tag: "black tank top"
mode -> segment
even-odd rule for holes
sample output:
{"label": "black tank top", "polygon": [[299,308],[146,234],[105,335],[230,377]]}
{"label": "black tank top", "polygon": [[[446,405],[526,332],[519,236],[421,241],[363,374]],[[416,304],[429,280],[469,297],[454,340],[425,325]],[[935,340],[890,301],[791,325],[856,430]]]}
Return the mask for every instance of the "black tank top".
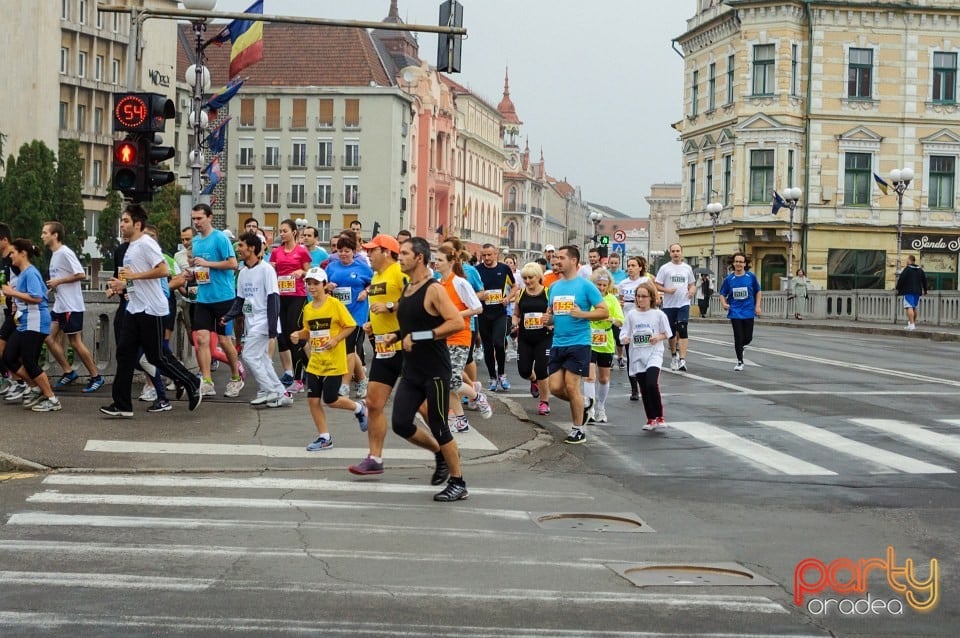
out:
{"label": "black tank top", "polygon": [[[411,352],[404,352],[403,361],[403,376],[408,379],[428,379],[441,376],[449,379],[451,372],[449,353],[445,340],[414,341]],[[442,317],[432,315],[425,310],[425,298],[428,287],[440,283],[432,277],[410,296],[401,296],[398,304],[397,315],[401,334],[406,335],[414,332],[434,329],[445,323]]]}
{"label": "black tank top", "polygon": [[527,316],[531,314],[541,314],[540,321],[542,321],[542,316],[548,308],[547,289],[545,288],[537,295],[532,295],[524,289],[517,302],[518,312],[520,316],[519,329],[519,337],[523,339],[525,343],[538,341],[552,335],[552,331],[548,331],[545,327],[539,328],[530,328],[531,324],[536,324],[537,320],[536,316]]}

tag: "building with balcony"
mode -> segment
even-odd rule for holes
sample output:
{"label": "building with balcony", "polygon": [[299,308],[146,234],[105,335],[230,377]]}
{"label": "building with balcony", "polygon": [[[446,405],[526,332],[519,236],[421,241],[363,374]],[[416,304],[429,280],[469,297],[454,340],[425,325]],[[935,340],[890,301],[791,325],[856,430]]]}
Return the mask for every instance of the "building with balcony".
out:
{"label": "building with balcony", "polygon": [[[957,287],[957,246],[960,239],[957,164],[960,153],[960,132],[956,128],[960,6],[950,0],[898,3],[863,0],[817,1],[698,0],[685,32],[676,38],[684,58],[684,114],[676,125],[682,146],[681,216],[678,231],[687,254],[709,254],[713,227],[705,205],[716,201],[724,206],[716,226],[717,254],[723,258],[740,249],[749,255],[765,289],[777,289],[789,266],[804,267],[815,284],[831,288],[890,288],[897,272],[898,237],[902,253],[918,253],[938,287]],[[897,197],[874,184],[874,174],[886,179],[892,168],[911,167],[916,176],[903,197],[902,233],[898,233]],[[772,192],[799,186],[802,195],[793,217],[786,207],[771,215]]]}
{"label": "building with balcony", "polygon": [[[0,110],[3,114],[4,154],[14,156],[22,145],[38,138],[56,153],[61,139],[78,140],[82,164],[82,191],[87,239],[82,251],[99,259],[95,238],[99,212],[103,210],[111,174],[113,137],[112,128],[113,93],[129,90],[159,92],[173,97],[173,72],[175,25],[172,21],[152,20],[144,22],[141,37],[152,45],[142,49],[139,66],[128,57],[131,33],[129,14],[99,12],[96,0],[8,0],[3,7],[7,22],[8,49],[15,57],[0,72],[6,90],[0,92]],[[176,0],[131,0],[125,4],[136,7],[177,8]]]}

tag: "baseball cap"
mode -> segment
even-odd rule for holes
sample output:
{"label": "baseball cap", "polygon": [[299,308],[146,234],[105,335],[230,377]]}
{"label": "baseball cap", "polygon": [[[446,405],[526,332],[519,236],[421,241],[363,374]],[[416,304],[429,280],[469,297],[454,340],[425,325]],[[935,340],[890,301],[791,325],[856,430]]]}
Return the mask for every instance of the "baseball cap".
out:
{"label": "baseball cap", "polygon": [[550,244],[548,244],[544,246],[544,252],[549,252],[557,250],[555,249],[554,245]]}
{"label": "baseball cap", "polygon": [[322,268],[317,267],[313,267],[308,271],[304,277],[305,280],[309,280],[312,279],[319,282],[327,282],[327,276],[325,272]]}
{"label": "baseball cap", "polygon": [[393,253],[399,254],[400,250],[399,243],[394,237],[383,233],[380,233],[369,242],[363,244],[363,248],[367,250],[378,247],[383,248]]}

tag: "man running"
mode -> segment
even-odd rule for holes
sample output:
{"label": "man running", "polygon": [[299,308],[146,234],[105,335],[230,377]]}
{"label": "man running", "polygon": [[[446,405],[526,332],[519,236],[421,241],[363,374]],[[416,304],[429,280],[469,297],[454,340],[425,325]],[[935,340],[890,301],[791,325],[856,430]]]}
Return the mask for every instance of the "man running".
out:
{"label": "man running", "polygon": [[586,404],[581,391],[581,379],[589,375],[592,336],[591,322],[609,318],[609,311],[601,293],[593,283],[578,276],[579,252],[575,245],[562,246],[557,253],[556,269],[563,277],[551,286],[548,293],[547,321],[555,326],[548,362],[549,386],[551,394],[569,403],[572,420],[572,429],[564,442],[570,444],[582,444],[585,440],[584,425],[593,419],[593,400]]}
{"label": "man running", "polygon": [[482,245],[481,254],[482,262],[476,266],[483,284],[483,291],[477,295],[484,304],[483,312],[478,317],[478,330],[482,343],[484,359],[490,379],[488,390],[492,392],[499,390],[510,390],[510,385],[505,372],[505,348],[508,321],[507,306],[513,300],[518,288],[510,268],[505,264],[497,261],[497,248],[490,243]]}
{"label": "man running", "polygon": [[733,371],[744,371],[743,355],[744,347],[752,342],[754,319],[761,314],[761,286],[756,276],[751,272],[746,272],[747,259],[744,253],[738,252],[733,255],[733,264],[734,272],[727,275],[720,287],[721,303],[728,314],[733,330],[735,353],[738,361]]}
{"label": "man running", "polygon": [[662,309],[668,318],[673,335],[669,341],[671,352],[671,370],[686,372],[686,354],[688,342],[688,327],[690,304],[696,293],[696,279],[690,266],[683,261],[682,250],[680,244],[674,243],[669,248],[671,261],[661,266],[657,273],[655,283],[659,292],[664,293]]}
{"label": "man running", "polygon": [[[399,340],[404,351],[402,374],[393,405],[392,428],[395,433],[414,444],[434,452],[437,465],[430,482],[436,486],[448,480],[446,487],[434,496],[434,501],[451,502],[467,498],[468,494],[462,475],[458,448],[447,423],[447,418],[452,368],[446,343],[447,337],[463,329],[463,321],[444,289],[432,276],[428,268],[431,251],[427,240],[415,237],[400,245],[399,262],[401,269],[410,281],[400,299],[397,309],[399,332],[387,335],[384,343],[389,346]],[[426,400],[429,433],[414,424],[414,415]]]}

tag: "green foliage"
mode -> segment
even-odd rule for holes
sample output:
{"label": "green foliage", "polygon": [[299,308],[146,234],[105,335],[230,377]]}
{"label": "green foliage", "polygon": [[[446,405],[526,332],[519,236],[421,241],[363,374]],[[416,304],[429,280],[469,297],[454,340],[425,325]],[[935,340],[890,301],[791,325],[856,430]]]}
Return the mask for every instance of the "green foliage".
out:
{"label": "green foliage", "polygon": [[56,198],[59,203],[59,213],[54,217],[64,225],[65,231],[64,243],[78,254],[82,254],[82,248],[87,235],[85,228],[85,214],[82,195],[82,160],[79,150],[79,144],[76,140],[68,139],[60,139],[59,146],[56,179]]}
{"label": "green foliage", "polygon": [[13,236],[28,238],[38,244],[43,221],[57,218],[56,170],[54,152],[41,140],[34,140],[21,146],[18,157],[8,159],[4,190],[2,216],[10,226]]}
{"label": "green foliage", "polygon": [[99,215],[96,236],[96,240],[102,256],[104,270],[114,270],[113,254],[120,242],[118,226],[123,204],[120,194],[114,190],[109,190],[107,194],[107,205]]}
{"label": "green foliage", "polygon": [[158,241],[163,251],[171,255],[176,251],[180,238],[180,195],[186,191],[175,183],[170,183],[162,187],[154,196],[152,201],[143,203],[148,213],[148,223],[155,225],[158,230]]}

